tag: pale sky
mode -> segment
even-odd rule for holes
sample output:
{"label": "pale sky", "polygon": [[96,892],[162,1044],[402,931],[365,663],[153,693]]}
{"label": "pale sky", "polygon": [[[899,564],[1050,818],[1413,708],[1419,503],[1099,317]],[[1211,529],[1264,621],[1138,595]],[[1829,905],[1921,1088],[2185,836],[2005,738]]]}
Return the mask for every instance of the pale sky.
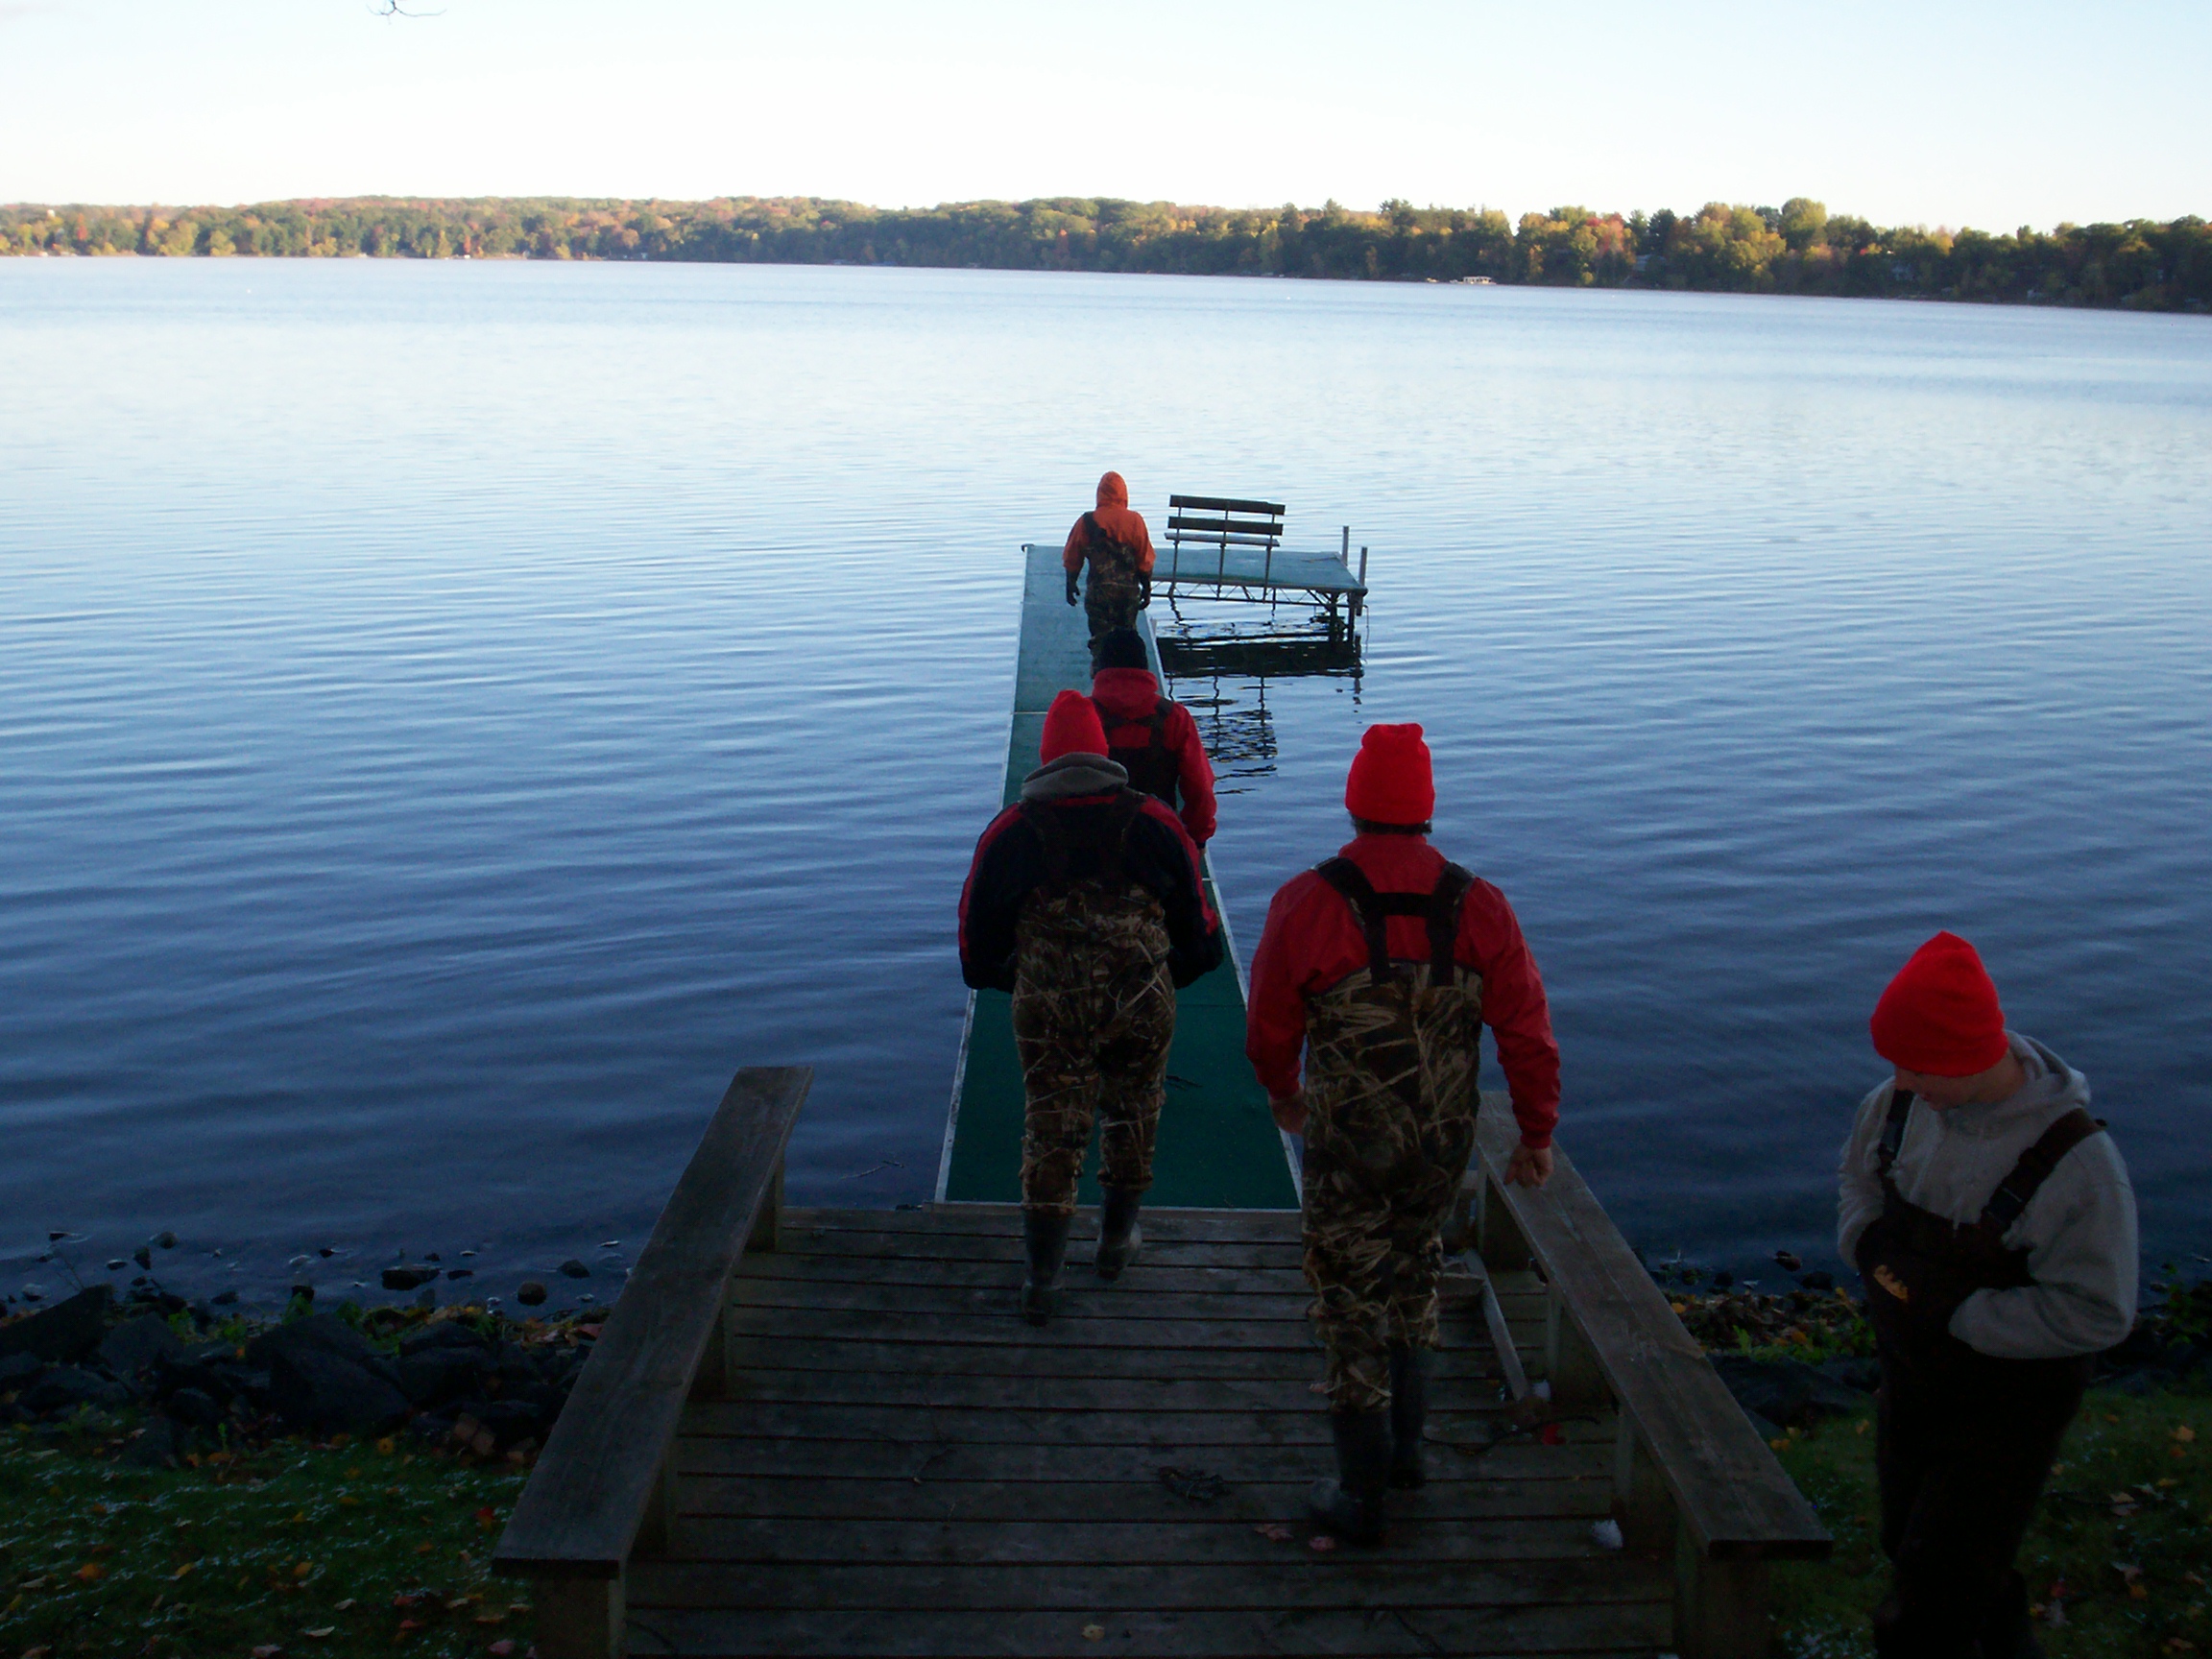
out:
{"label": "pale sky", "polygon": [[1773,204],[1801,194],[1881,222],[2012,227],[2212,211],[2212,3],[1724,3],[1703,0],[1523,4],[1197,0],[1085,8],[1028,0],[828,0],[780,7],[683,0],[404,0],[417,16],[380,17],[375,0],[0,0],[0,202],[202,204],[335,195],[817,195],[891,205],[1070,193],[1238,205],[1407,198],[1423,204],[1694,209],[1707,200]]}

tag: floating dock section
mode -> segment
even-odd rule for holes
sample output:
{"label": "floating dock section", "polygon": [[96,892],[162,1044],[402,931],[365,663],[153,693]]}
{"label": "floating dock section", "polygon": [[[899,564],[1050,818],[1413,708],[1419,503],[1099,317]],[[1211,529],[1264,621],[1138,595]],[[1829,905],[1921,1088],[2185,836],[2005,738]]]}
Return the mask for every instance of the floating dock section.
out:
{"label": "floating dock section", "polygon": [[[1147,1208],[1289,1209],[1299,1201],[1288,1150],[1244,1055],[1245,988],[1233,946],[1221,967],[1177,993],[1177,1020]],[[1024,1095],[1006,993],[972,993],[940,1166],[937,1201],[1018,1203]],[[1036,768],[1045,713],[1060,689],[1088,690],[1093,676],[1083,610],[1067,605],[1060,549],[1033,543],[1023,548],[1026,565],[1012,718],[1001,803],[1015,802],[1025,775]],[[1098,1202],[1094,1147],[1079,1189],[1079,1203]],[[1147,617],[1139,623],[1155,674],[1161,673],[1158,649]],[[1208,862],[1208,898],[1229,926]]]}

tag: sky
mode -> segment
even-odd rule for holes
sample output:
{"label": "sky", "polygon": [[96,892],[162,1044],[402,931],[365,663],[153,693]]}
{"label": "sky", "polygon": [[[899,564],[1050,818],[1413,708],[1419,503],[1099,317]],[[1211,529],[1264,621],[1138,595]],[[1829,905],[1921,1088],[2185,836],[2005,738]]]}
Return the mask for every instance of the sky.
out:
{"label": "sky", "polygon": [[1494,5],[1476,0],[1189,0],[1083,8],[1026,0],[823,0],[769,7],[730,0],[400,0],[409,14],[384,15],[390,0],[0,0],[0,203],[214,204],[342,195],[823,196],[894,206],[984,198],[1098,195],[1238,206],[1407,199],[1420,204],[1693,210],[1707,200],[1773,205],[1799,194],[1875,221],[1994,228],[2212,211],[2212,3],[1704,0]]}

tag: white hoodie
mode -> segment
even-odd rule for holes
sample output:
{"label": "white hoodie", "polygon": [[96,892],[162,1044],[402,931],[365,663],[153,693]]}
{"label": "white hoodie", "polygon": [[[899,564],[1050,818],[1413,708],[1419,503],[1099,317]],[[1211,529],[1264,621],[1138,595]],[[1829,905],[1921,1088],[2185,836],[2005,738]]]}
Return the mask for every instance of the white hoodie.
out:
{"label": "white hoodie", "polygon": [[[1977,1290],[1964,1300],[1949,1322],[1950,1333],[1983,1354],[2007,1358],[2050,1358],[2094,1353],[2123,1340],[2132,1328],[2137,1300],[2138,1250],[2134,1199],[2126,1167],[2109,1135],[2099,1133],[2070,1150],[2002,1238],[2008,1248],[2028,1250],[2028,1268],[2036,1283],[2025,1287]],[[2024,1151],[2060,1116],[2090,1101],[2087,1080],[2040,1044],[2008,1031],[2010,1049],[2027,1070],[2027,1084],[2006,1100],[1937,1111],[1923,1101],[1913,1104],[1892,1174],[1904,1199],[1954,1222],[1973,1222]],[[1861,1236],[1884,1208],[1876,1153],[1894,1087],[1891,1080],[1864,1096],[1841,1158],[1838,1245],[1849,1262]]]}

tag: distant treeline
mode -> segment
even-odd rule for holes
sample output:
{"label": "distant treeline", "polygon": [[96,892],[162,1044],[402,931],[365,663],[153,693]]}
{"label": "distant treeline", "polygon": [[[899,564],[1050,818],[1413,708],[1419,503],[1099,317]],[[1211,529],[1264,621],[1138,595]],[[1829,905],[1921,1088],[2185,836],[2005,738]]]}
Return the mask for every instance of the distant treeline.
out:
{"label": "distant treeline", "polygon": [[67,254],[474,257],[674,260],[1267,276],[1683,289],[1935,299],[2201,311],[2212,305],[2212,228],[2198,216],[2009,232],[1878,227],[1798,197],[1777,208],[1709,204],[1694,213],[1605,214],[1567,206],[1511,221],[1499,210],[1421,208],[1394,200],[1373,213],[1326,205],[1242,210],[1074,198],[885,210],[828,200],[734,198],[694,203],[550,199],[420,200],[373,198],[286,202],[225,208],[0,206],[0,252]]}

